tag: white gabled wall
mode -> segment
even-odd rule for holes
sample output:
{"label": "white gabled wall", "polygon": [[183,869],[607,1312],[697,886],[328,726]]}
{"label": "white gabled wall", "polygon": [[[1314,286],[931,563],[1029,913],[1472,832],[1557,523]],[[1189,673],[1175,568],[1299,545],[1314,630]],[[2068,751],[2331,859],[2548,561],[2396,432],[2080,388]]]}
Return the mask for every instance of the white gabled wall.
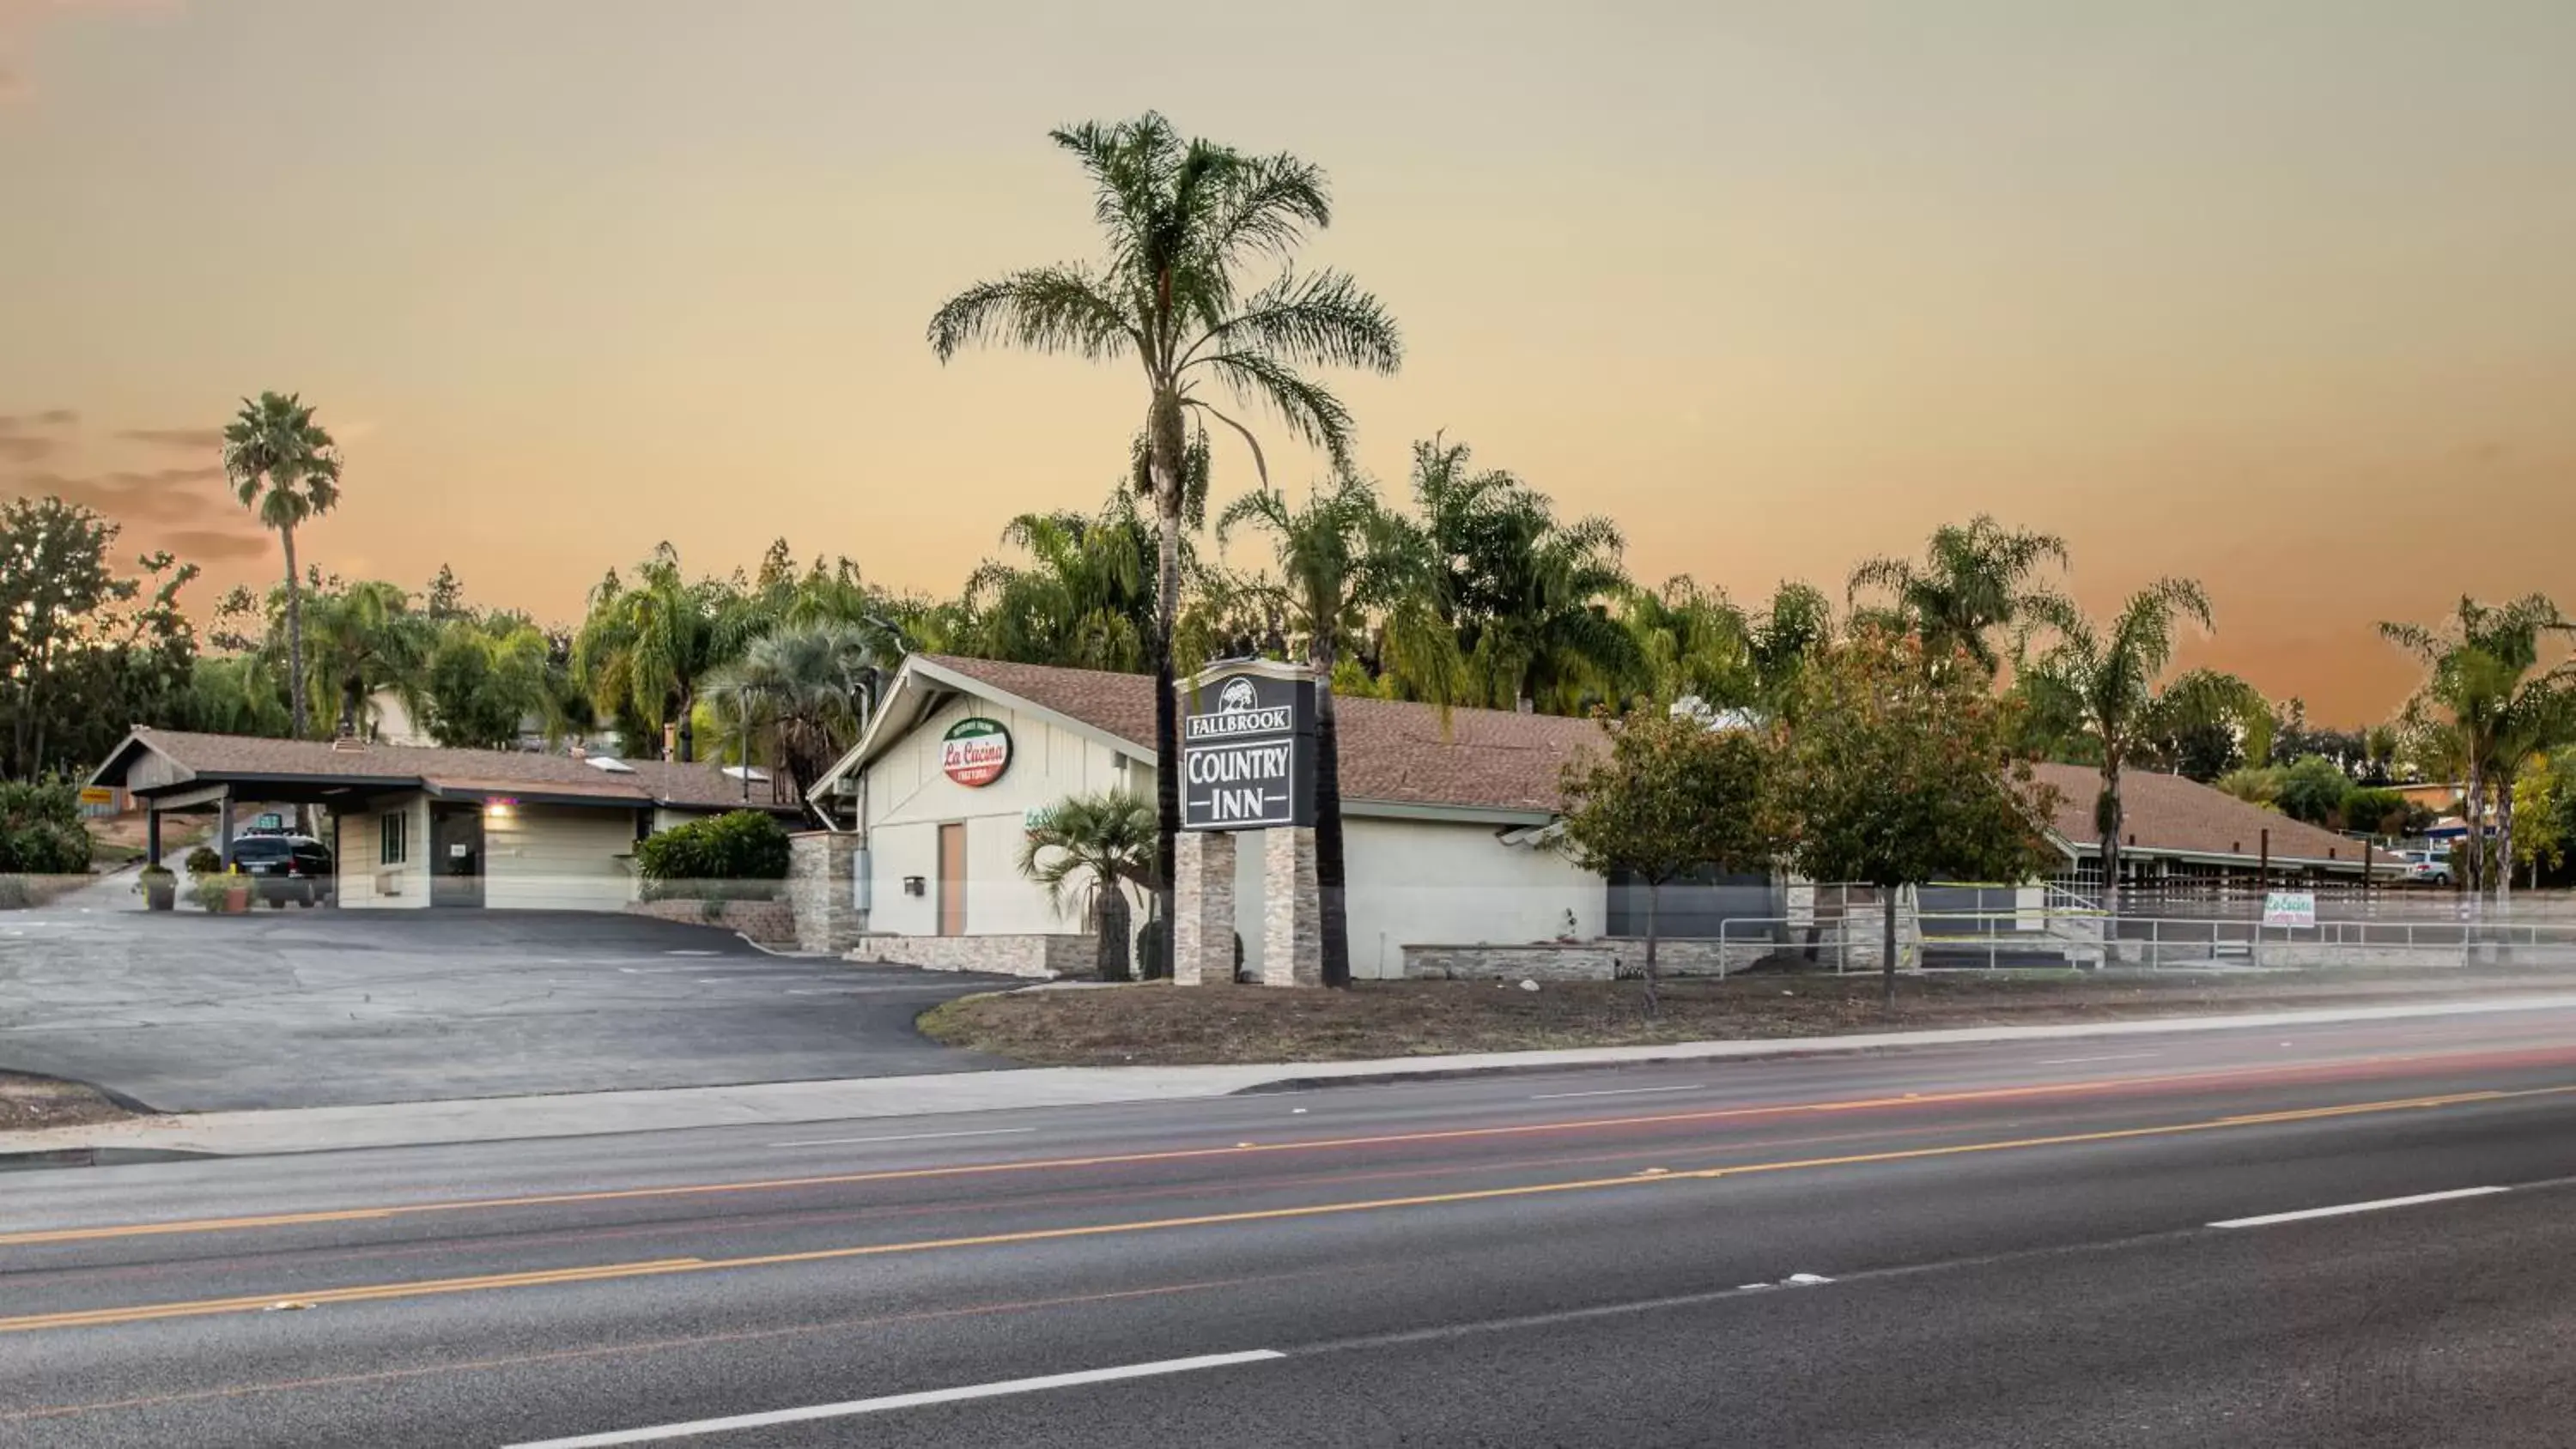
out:
{"label": "white gabled wall", "polygon": [[[889,934],[936,935],[939,923],[939,826],[962,822],[967,833],[967,931],[977,935],[1071,932],[1082,928],[1079,919],[1056,913],[1015,867],[1027,812],[1074,795],[1124,787],[1151,801],[1155,778],[1151,768],[1130,759],[1122,771],[1120,753],[1075,731],[993,701],[962,695],[933,712],[866,768],[867,836],[871,888],[870,931]],[[971,716],[998,720],[1010,734],[1012,756],[1001,778],[975,789],[951,781],[940,768],[941,740],[950,726]],[[901,882],[910,875],[926,882],[922,896],[905,896]]]}
{"label": "white gabled wall", "polygon": [[484,905],[491,909],[620,910],[634,895],[634,878],[624,857],[633,851],[636,817],[635,810],[516,804],[500,810],[487,809],[484,818]]}
{"label": "white gabled wall", "polygon": [[[373,808],[342,817],[335,868],[337,873],[337,904],[343,908],[425,908],[431,904],[428,873],[429,845],[429,809],[426,795],[414,793],[376,802]],[[406,818],[406,860],[396,867],[380,864],[383,816],[396,815]]]}
{"label": "white gabled wall", "polygon": [[1563,932],[1570,911],[1578,938],[1596,938],[1605,927],[1606,882],[1549,848],[1503,845],[1490,825],[1345,817],[1347,899],[1353,975],[1361,979],[1401,977],[1403,945],[1516,943],[1552,940]]}

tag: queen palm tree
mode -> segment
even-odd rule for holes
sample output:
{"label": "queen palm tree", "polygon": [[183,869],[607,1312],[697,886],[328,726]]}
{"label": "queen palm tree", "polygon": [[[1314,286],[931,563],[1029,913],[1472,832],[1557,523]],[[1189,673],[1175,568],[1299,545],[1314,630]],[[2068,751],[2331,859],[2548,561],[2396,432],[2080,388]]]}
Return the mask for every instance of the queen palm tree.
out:
{"label": "queen palm tree", "polygon": [[2419,733],[2433,728],[2449,736],[2466,771],[2463,885],[2474,895],[2493,885],[2509,898],[2510,869],[2491,873],[2486,835],[2491,793],[2509,868],[2512,785],[2522,763],[2551,744],[2571,724],[2568,692],[2576,689],[2576,660],[2545,671],[2539,667],[2544,638],[2576,633],[2576,625],[2549,598],[2536,594],[2493,606],[2463,595],[2450,618],[2435,626],[2383,621],[2381,635],[2421,660],[2428,675],[2406,708]]}
{"label": "queen palm tree", "polygon": [[1666,706],[1689,697],[1713,707],[1740,707],[1756,703],[1759,691],[1752,656],[1750,623],[1722,590],[1704,587],[1686,574],[1668,580],[1660,590],[1633,585],[1622,593],[1619,621],[1631,636],[1641,666],[1637,685],[1649,701]]}
{"label": "queen palm tree", "polygon": [[431,642],[423,619],[409,612],[407,596],[401,586],[381,580],[356,582],[314,598],[310,649],[307,658],[309,694],[336,698],[340,733],[355,737],[371,724],[372,699],[379,690],[395,690],[417,714],[424,714],[419,687]]}
{"label": "queen palm tree", "polygon": [[2027,682],[2038,701],[2087,737],[2100,761],[2101,788],[2094,808],[2107,913],[2117,921],[2123,820],[2121,773],[2165,728],[2205,720],[2240,719],[2269,707],[2257,690],[2234,675],[2197,669],[2160,684],[2186,621],[2213,628],[2209,599],[2197,581],[2167,577],[2134,594],[2105,630],[2058,600],[2036,606],[2059,635],[2055,643],[2031,668]]}
{"label": "queen palm tree", "polygon": [[1345,645],[1375,624],[1383,657],[1415,678],[1440,679],[1456,675],[1454,640],[1430,606],[1434,558],[1427,538],[1407,520],[1383,507],[1367,479],[1347,471],[1296,507],[1267,487],[1236,499],[1221,514],[1216,530],[1221,544],[1240,526],[1251,525],[1269,536],[1277,577],[1237,582],[1303,642],[1305,661],[1316,677],[1316,862],[1321,912],[1321,975],[1326,987],[1347,987],[1351,981],[1334,679]]}
{"label": "queen palm tree", "polygon": [[[977,283],[943,303],[930,321],[927,340],[942,362],[973,344],[994,343],[1138,366],[1146,383],[1144,474],[1160,524],[1152,653],[1156,686],[1158,861],[1169,862],[1180,816],[1172,640],[1181,587],[1180,545],[1192,421],[1216,420],[1244,436],[1265,486],[1267,465],[1249,428],[1216,406],[1215,392],[1275,415],[1293,436],[1324,449],[1337,464],[1347,459],[1353,424],[1345,404],[1307,373],[1318,366],[1346,366],[1392,374],[1402,362],[1399,329],[1380,303],[1346,274],[1327,269],[1299,275],[1286,261],[1310,230],[1327,227],[1332,212],[1322,171],[1291,155],[1254,156],[1202,139],[1184,140],[1159,113],[1121,123],[1068,125],[1050,134],[1091,180],[1106,255],[1096,263],[1042,266]],[[1249,287],[1249,272],[1276,262],[1280,271],[1265,285]],[[1165,884],[1161,922],[1173,919]]]}
{"label": "queen palm tree", "polygon": [[284,552],[291,725],[295,737],[306,736],[308,723],[300,586],[295,540],[296,528],[336,505],[342,464],[333,438],[314,418],[315,408],[301,403],[299,395],[265,391],[255,400],[246,399],[223,433],[222,466],[241,503],[254,509],[264,526],[279,532]]}
{"label": "queen palm tree", "polygon": [[774,764],[786,774],[799,801],[855,738],[864,721],[864,702],[872,686],[899,661],[883,652],[881,639],[866,628],[839,621],[777,627],[751,641],[740,658],[710,673],[700,688],[740,728],[744,742],[741,764],[750,765],[749,736],[761,724],[773,729],[779,752]]}
{"label": "queen palm tree", "polygon": [[1922,565],[1897,557],[1874,557],[1853,568],[1847,587],[1854,606],[1865,591],[1883,590],[1889,601],[1878,610],[1861,613],[1922,637],[1926,659],[1937,663],[1963,651],[1992,677],[2003,663],[1989,636],[1994,631],[2067,611],[2064,594],[2031,580],[2042,564],[2054,560],[2062,569],[2069,562],[2065,540],[2055,534],[2005,529],[1990,515],[1979,514],[1966,525],[1943,525],[1930,537]]}
{"label": "queen palm tree", "polygon": [[666,541],[637,569],[637,581],[629,587],[613,571],[592,593],[590,611],[571,646],[571,664],[575,678],[591,695],[600,714],[617,720],[625,749],[635,751],[642,737],[658,736],[668,721],[678,723],[677,757],[684,761],[694,758],[694,716],[703,677],[739,653],[770,621],[765,611],[739,589],[715,579],[690,582],[683,575],[676,549]]}
{"label": "queen palm tree", "polygon": [[1098,971],[1104,981],[1130,980],[1128,887],[1152,890],[1160,875],[1154,852],[1157,832],[1152,805],[1130,791],[1072,796],[1041,812],[1029,823],[1016,860],[1019,871],[1045,891],[1051,905],[1061,912],[1072,903],[1098,928]]}

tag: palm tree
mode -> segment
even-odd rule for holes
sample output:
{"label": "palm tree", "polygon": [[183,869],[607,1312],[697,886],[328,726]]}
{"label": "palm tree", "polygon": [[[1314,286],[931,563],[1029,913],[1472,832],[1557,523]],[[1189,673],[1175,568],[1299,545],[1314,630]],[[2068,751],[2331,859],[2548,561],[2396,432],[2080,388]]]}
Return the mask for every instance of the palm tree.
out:
{"label": "palm tree", "polygon": [[678,723],[677,758],[694,758],[694,715],[703,676],[735,657],[771,620],[740,588],[716,580],[686,581],[675,548],[665,541],[638,569],[636,584],[626,587],[613,571],[592,593],[590,611],[573,642],[571,664],[576,679],[589,691],[600,714],[617,720],[624,748],[633,753],[644,738],[658,737],[668,722]]}
{"label": "palm tree", "polygon": [[1327,987],[1347,987],[1351,980],[1334,684],[1344,645],[1377,624],[1384,655],[1415,678],[1441,678],[1455,672],[1454,641],[1431,607],[1428,588],[1434,562],[1427,538],[1408,521],[1384,508],[1368,480],[1348,471],[1296,508],[1267,487],[1236,499],[1221,515],[1216,529],[1221,544],[1246,523],[1263,531],[1270,539],[1278,578],[1243,581],[1235,586],[1259,601],[1304,643],[1305,661],[1316,677],[1316,860],[1321,912],[1321,975]]}
{"label": "palm tree", "polygon": [[897,660],[881,651],[881,639],[859,626],[838,621],[777,628],[752,640],[740,658],[708,675],[701,688],[740,728],[743,745],[740,762],[747,770],[751,762],[749,739],[754,726],[765,724],[773,729],[779,752],[774,764],[785,772],[799,801],[857,736],[870,689]]}
{"label": "palm tree", "polygon": [[2419,735],[2431,729],[2449,737],[2466,772],[2463,886],[2480,895],[2492,884],[2509,900],[2510,869],[2491,873],[2486,835],[2490,793],[2499,796],[2494,811],[2510,864],[2511,787],[2521,764],[2571,726],[2569,692],[2576,689],[2576,660],[2540,671],[2541,646],[2546,635],[2576,633],[2576,625],[2547,597],[2534,594],[2497,606],[2462,596],[2451,618],[2434,627],[2394,622],[2380,623],[2381,635],[2424,662],[2428,676],[2405,709]]}
{"label": "palm tree", "polygon": [[2165,578],[2132,596],[2106,632],[2061,602],[2038,606],[2060,637],[2029,671],[2030,693],[2088,738],[2100,761],[2101,788],[2095,810],[2106,913],[2117,920],[2123,819],[2121,769],[2150,748],[2160,732],[2178,724],[2241,718],[2269,707],[2258,692],[2240,678],[2211,670],[2192,670],[2158,687],[2177,645],[2179,625],[2188,620],[2212,629],[2211,607],[2201,586],[2191,579]]}
{"label": "palm tree", "polygon": [[1686,574],[1668,580],[1660,591],[1632,585],[1621,596],[1620,622],[1630,635],[1640,664],[1637,685],[1648,701],[1662,706],[1693,697],[1712,707],[1742,707],[1756,703],[1760,692],[1753,661],[1750,622],[1720,589],[1705,588]]}
{"label": "palm tree", "polygon": [[[1133,360],[1147,383],[1145,472],[1159,524],[1155,631],[1158,862],[1170,860],[1180,816],[1172,641],[1181,588],[1180,544],[1192,419],[1213,419],[1243,434],[1266,486],[1266,464],[1248,427],[1216,407],[1208,387],[1276,415],[1292,435],[1324,449],[1337,465],[1347,459],[1353,424],[1345,404],[1306,373],[1318,366],[1348,366],[1391,375],[1402,362],[1399,329],[1380,303],[1347,275],[1330,269],[1299,275],[1286,261],[1310,230],[1329,225],[1330,207],[1324,173],[1292,155],[1252,156],[1202,139],[1183,140],[1162,115],[1150,113],[1127,122],[1060,127],[1050,140],[1075,158],[1091,181],[1107,255],[1096,264],[1060,264],[1021,271],[973,285],[941,305],[928,326],[928,341],[943,363],[971,344],[995,343],[1110,362]],[[1247,293],[1246,273],[1275,261],[1276,278]],[[1166,884],[1158,920],[1173,919]]]}
{"label": "palm tree", "polygon": [[254,508],[263,525],[279,532],[284,553],[289,667],[291,732],[304,738],[308,727],[300,591],[294,531],[311,518],[331,510],[338,498],[342,463],[332,436],[314,420],[314,407],[302,404],[299,395],[263,391],[256,400],[246,399],[223,433],[222,466],[241,503]]}
{"label": "palm tree", "polygon": [[1020,873],[1044,889],[1051,905],[1061,912],[1072,902],[1098,928],[1098,972],[1104,981],[1130,980],[1129,909],[1125,887],[1153,890],[1161,874],[1154,852],[1158,832],[1151,804],[1129,791],[1072,796],[1039,813],[1029,824],[1016,860]]}
{"label": "palm tree", "polygon": [[1858,617],[1878,617],[1902,632],[1915,632],[1923,639],[1926,659],[1936,664],[1963,651],[1992,677],[2003,663],[1988,637],[1992,631],[2066,611],[2066,599],[2057,591],[2029,581],[2042,564],[2053,560],[2062,568],[2069,562],[2065,540],[2055,534],[2005,529],[1991,516],[1979,514],[1966,525],[1942,525],[1928,541],[1923,565],[1895,557],[1875,557],[1856,566],[1848,579],[1849,600],[1856,605],[1864,590],[1883,589],[1890,599],[1885,607]]}
{"label": "palm tree", "polygon": [[430,646],[419,618],[409,613],[407,595],[398,585],[383,581],[362,581],[314,598],[306,690],[312,695],[337,697],[339,730],[343,736],[358,736],[371,721],[372,698],[379,690],[396,690],[416,713],[422,713],[420,685]]}
{"label": "palm tree", "polygon": [[1769,604],[1748,621],[1748,648],[1758,702],[1776,712],[1785,710],[1794,700],[1797,684],[1808,662],[1831,644],[1836,629],[1829,600],[1820,588],[1795,580],[1779,583]]}
{"label": "palm tree", "polygon": [[1151,579],[1156,541],[1122,491],[1096,517],[1073,511],[1021,514],[1004,527],[1002,540],[1025,551],[1031,561],[1025,566],[989,561],[977,569],[966,585],[966,609],[977,622],[971,652],[995,659],[1134,673],[1149,661],[1156,609]]}

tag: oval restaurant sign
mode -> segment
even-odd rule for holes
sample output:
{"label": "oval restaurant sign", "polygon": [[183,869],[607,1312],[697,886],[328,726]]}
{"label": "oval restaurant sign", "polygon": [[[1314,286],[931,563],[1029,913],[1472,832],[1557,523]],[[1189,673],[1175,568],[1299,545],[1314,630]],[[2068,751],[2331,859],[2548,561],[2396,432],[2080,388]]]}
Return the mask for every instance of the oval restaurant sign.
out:
{"label": "oval restaurant sign", "polygon": [[1005,772],[1012,752],[1009,731],[996,720],[976,717],[961,720],[947,730],[942,742],[941,767],[950,780],[971,788],[980,788],[991,784]]}

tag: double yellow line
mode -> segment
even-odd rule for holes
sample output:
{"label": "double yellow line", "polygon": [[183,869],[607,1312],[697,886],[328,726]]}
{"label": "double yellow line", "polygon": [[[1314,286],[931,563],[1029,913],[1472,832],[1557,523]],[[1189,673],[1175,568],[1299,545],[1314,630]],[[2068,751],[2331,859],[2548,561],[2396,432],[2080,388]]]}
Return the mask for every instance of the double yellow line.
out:
{"label": "double yellow line", "polygon": [[2576,1093],[2576,1085],[2513,1090],[2489,1090],[2232,1116],[2189,1122],[1855,1154],[1772,1161],[1453,1192],[867,1245],[722,1259],[672,1258],[564,1269],[371,1285],[301,1293],[228,1297],[0,1318],[0,1333],[99,1326],[266,1311],[286,1303],[311,1307],[522,1287],[538,1287],[811,1263],[899,1254],[1288,1220],[1719,1179],[1765,1173],[1887,1163],[2145,1138]]}

